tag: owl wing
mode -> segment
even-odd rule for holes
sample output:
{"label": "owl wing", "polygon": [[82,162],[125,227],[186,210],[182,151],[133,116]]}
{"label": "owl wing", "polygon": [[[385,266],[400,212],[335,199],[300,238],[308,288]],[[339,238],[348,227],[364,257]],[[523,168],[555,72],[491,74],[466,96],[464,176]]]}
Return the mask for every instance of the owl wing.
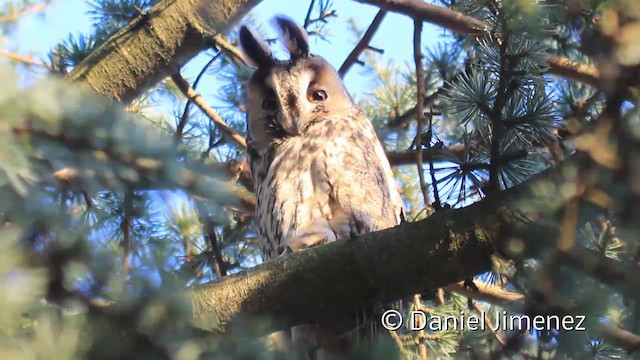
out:
{"label": "owl wing", "polygon": [[[340,122],[329,125],[340,134],[349,134],[349,136],[338,136],[326,141],[324,148],[325,156],[316,159],[312,166],[312,179],[318,195],[324,191],[327,195],[327,200],[332,211],[331,227],[339,239],[354,234],[362,234],[395,226],[401,222],[403,203],[387,158],[370,122],[365,118],[366,124],[356,121]],[[339,130],[346,125],[346,129]]]}

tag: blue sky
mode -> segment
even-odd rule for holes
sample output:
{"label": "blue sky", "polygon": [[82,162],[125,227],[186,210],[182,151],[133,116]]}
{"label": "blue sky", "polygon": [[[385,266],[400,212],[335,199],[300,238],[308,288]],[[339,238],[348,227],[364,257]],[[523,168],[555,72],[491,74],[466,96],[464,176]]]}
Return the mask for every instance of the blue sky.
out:
{"label": "blue sky", "polygon": [[[31,53],[38,57],[45,57],[49,49],[64,39],[70,34],[89,33],[91,29],[91,17],[86,13],[90,8],[86,0],[53,0],[43,15],[29,15],[21,19],[16,30],[7,36],[5,44],[0,44],[2,48],[23,53]],[[354,19],[360,29],[365,30],[377,12],[378,8],[353,1],[340,0],[333,4],[340,18],[331,20],[330,34],[325,42],[317,37],[311,40],[312,52],[322,55],[336,68],[340,66],[359,39],[349,30],[347,19]],[[382,63],[395,62],[412,66],[412,20],[405,16],[393,13],[388,13],[371,43],[375,47],[384,49],[386,53],[381,57]],[[257,22],[265,25],[264,29],[275,33],[271,25],[271,20],[275,14],[284,14],[302,23],[308,9],[309,1],[283,0],[265,0],[253,10],[251,14]],[[347,75],[345,79],[347,86],[353,93],[360,94],[369,87],[368,76],[362,67],[356,64]],[[426,44],[432,44],[442,37],[442,30],[425,23],[423,38]],[[203,55],[192,62],[199,63],[203,61]],[[0,0],[0,6],[8,0]]]}

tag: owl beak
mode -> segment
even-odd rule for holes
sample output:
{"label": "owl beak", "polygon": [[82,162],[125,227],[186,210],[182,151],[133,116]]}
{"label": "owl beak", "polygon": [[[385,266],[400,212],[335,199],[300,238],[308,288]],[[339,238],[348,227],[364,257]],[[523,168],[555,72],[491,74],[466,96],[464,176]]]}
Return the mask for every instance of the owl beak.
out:
{"label": "owl beak", "polygon": [[299,130],[299,117],[297,116],[292,116],[289,114],[284,113],[282,114],[280,124],[281,124],[283,129],[289,134],[293,136],[300,135]]}

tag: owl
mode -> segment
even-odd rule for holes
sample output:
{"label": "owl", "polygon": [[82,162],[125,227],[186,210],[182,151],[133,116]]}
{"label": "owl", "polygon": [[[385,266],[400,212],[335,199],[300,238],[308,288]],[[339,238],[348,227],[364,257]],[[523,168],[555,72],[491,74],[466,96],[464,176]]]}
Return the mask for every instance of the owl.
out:
{"label": "owl", "polygon": [[306,30],[287,18],[277,17],[274,21],[280,29],[284,44],[291,57],[287,60],[277,60],[272,54],[267,43],[244,25],[239,32],[240,44],[248,63],[256,68],[248,83],[247,142],[247,154],[257,199],[256,217],[261,251],[264,261],[288,251],[295,251],[395,226],[401,222],[403,205],[398,186],[375,129],[366,114],[355,105],[336,70],[322,57],[311,54]]}
{"label": "owl", "polygon": [[[290,56],[289,60],[277,60],[272,54],[267,43],[246,27],[241,27],[239,34],[240,43],[247,62],[256,68],[247,86],[247,155],[257,200],[256,218],[262,258],[266,260],[291,252],[392,227],[399,224],[403,216],[403,202],[391,168],[371,121],[354,103],[335,69],[322,57],[310,54],[307,32],[288,18],[278,17],[275,21],[281,32],[283,41]],[[306,338],[314,329],[304,326],[292,329],[292,337]]]}

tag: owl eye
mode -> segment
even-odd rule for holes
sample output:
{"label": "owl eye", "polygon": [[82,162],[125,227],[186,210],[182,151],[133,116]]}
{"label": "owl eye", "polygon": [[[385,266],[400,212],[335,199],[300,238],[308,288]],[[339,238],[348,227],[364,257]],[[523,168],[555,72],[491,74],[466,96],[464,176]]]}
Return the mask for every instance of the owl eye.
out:
{"label": "owl eye", "polygon": [[325,101],[328,97],[327,93],[323,90],[309,90],[308,95],[308,100],[317,102],[320,101]]}
{"label": "owl eye", "polygon": [[269,112],[277,112],[278,108],[278,105],[276,100],[274,96],[269,96],[263,100],[262,107],[263,110]]}

